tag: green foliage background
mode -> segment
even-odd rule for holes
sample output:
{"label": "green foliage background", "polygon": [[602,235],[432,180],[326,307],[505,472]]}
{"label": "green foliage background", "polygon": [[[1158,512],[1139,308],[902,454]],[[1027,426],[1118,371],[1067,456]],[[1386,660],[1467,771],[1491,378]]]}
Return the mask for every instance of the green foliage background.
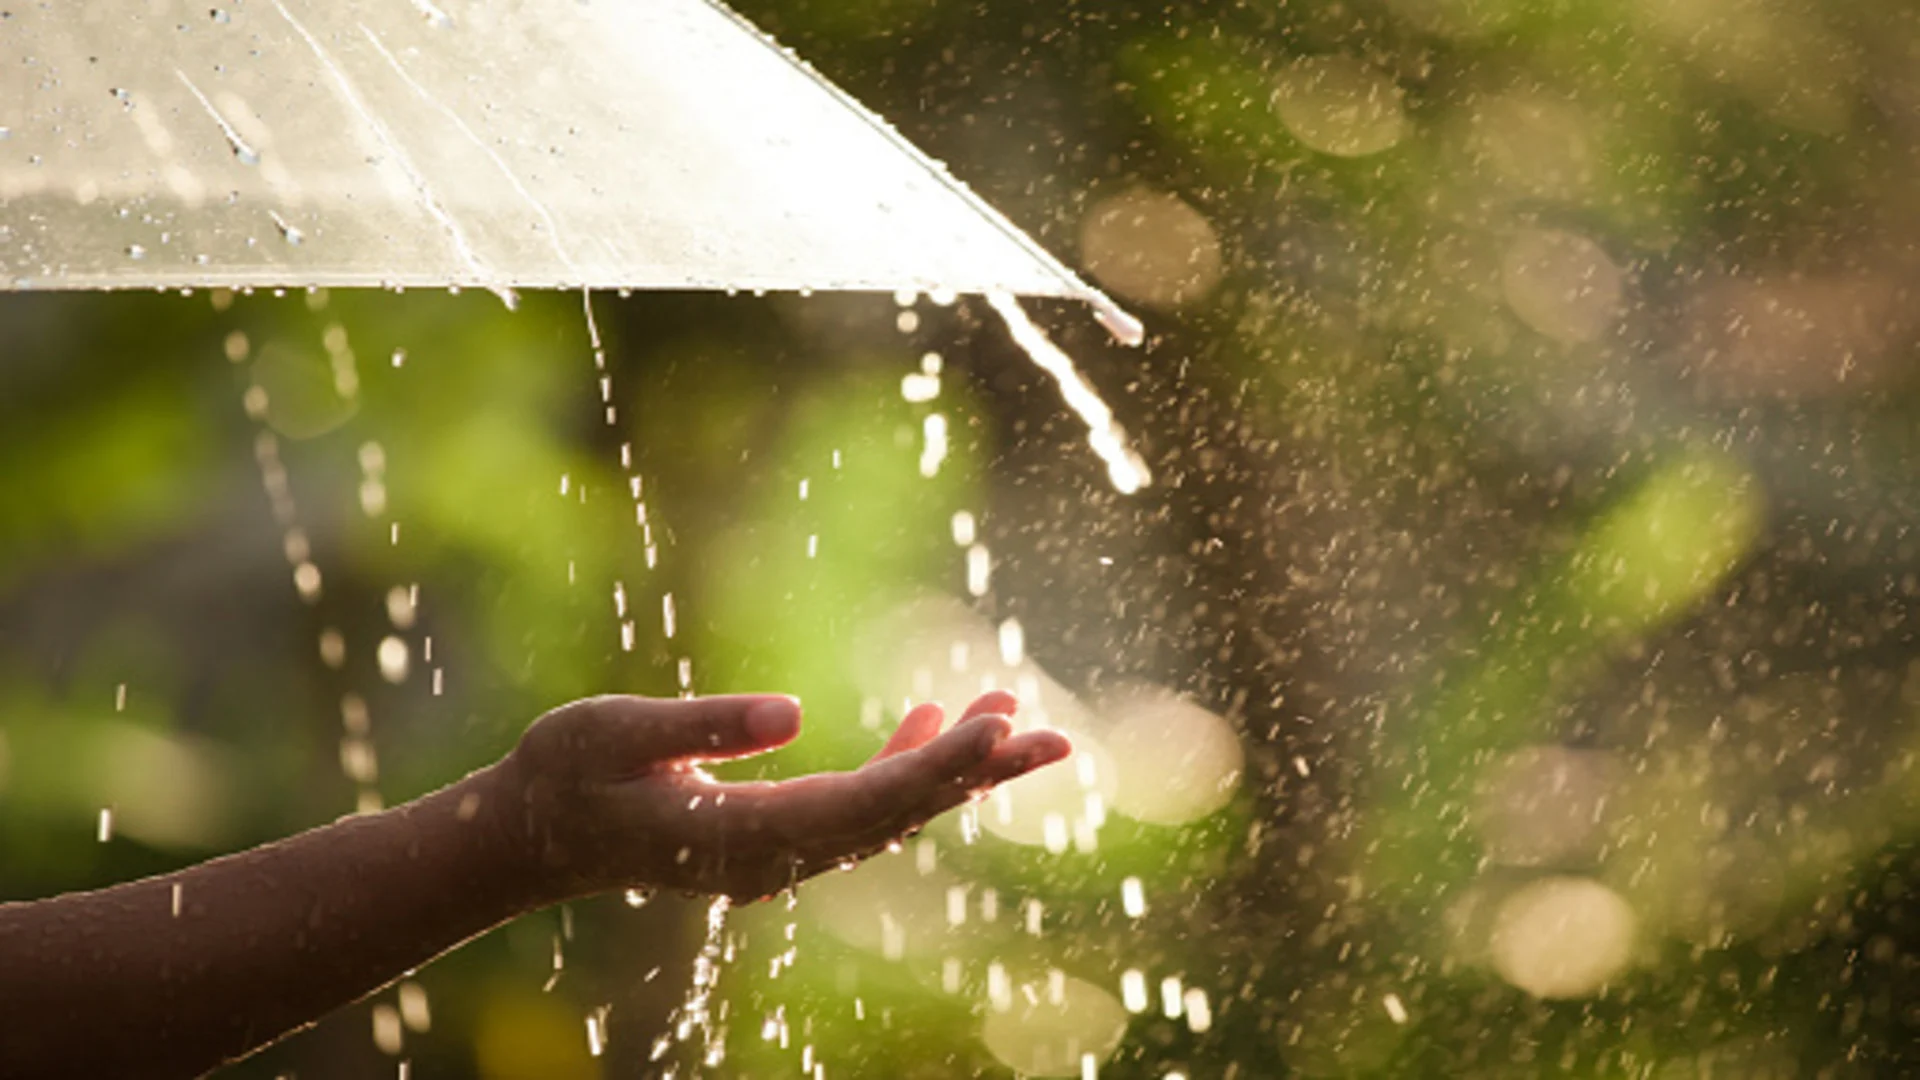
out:
{"label": "green foliage background", "polygon": [[[808,702],[808,737],[755,771],[848,766],[876,747],[849,656],[861,619],[909,588],[965,592],[949,516],[974,510],[999,564],[982,612],[1022,620],[1033,656],[1075,691],[1142,677],[1176,688],[1234,723],[1248,762],[1232,806],[1181,830],[1115,822],[1094,855],[942,842],[966,879],[1047,905],[1046,935],[981,930],[966,955],[1116,988],[1122,968],[1181,973],[1215,1001],[1210,1031],[1145,1012],[1101,1076],[1894,1076],[1914,1070],[1920,944],[1913,930],[1916,532],[1915,241],[1920,239],[1920,15],[1898,2],[1450,0],[1165,5],[761,0],[744,9],[1071,261],[1098,200],[1136,186],[1179,195],[1218,236],[1225,272],[1204,298],[1148,311],[1149,348],[1118,351],[1076,310],[1041,308],[1141,442],[1157,483],[1134,498],[1113,495],[1050,384],[1012,352],[981,304],[917,305],[921,327],[903,333],[891,297],[599,297],[618,422],[606,425],[577,296],[527,295],[516,313],[486,294],[28,295],[0,299],[0,894],[22,899],[144,875],[331,819],[358,797],[340,768],[343,695],[367,701],[383,799],[411,798],[497,756],[544,707],[606,689],[671,694],[686,657],[698,690],[788,689]],[[523,920],[425,970],[433,1027],[406,1040],[413,1077],[655,1076],[647,1051],[681,997],[702,909],[666,896],[635,912],[614,897]],[[948,993],[937,958],[885,959],[810,922],[803,889],[793,970],[765,975],[789,917],[779,906],[735,916],[746,956],[723,977],[731,1035],[722,1075],[797,1076],[801,1057],[760,1038],[761,1017],[780,1010],[835,1076],[1005,1075],[982,1044],[979,973]],[[1475,909],[1550,873],[1592,877],[1628,900],[1638,919],[1633,965],[1600,994],[1543,1002],[1510,985],[1458,945]],[[1550,865],[1501,866],[1477,830],[1478,785],[1504,753],[1542,744],[1604,753],[1620,768],[1602,843]],[[1626,308],[1607,335],[1571,343],[1537,332],[1502,295],[1500,255],[1526,229],[1576,230],[1625,272]],[[1383,153],[1336,159],[1298,142],[1272,108],[1274,82],[1300,57],[1333,54],[1383,71],[1402,92],[1410,134]],[[391,1076],[368,1026],[381,995],[233,1070],[233,1076]],[[269,431],[324,588],[303,603],[258,460]],[[393,588],[419,586],[410,678],[390,685],[374,663]],[[935,408],[952,418],[955,452],[932,481],[916,468],[922,417]],[[649,569],[618,457],[630,442],[660,554]],[[899,382],[932,349],[947,363],[936,403],[903,402]],[[1548,121],[1488,127],[1489,101],[1546,101]],[[1115,908],[1121,876],[1142,877],[1154,907],[1139,921]],[[362,511],[367,444],[380,446],[386,507]],[[610,1004],[608,1054],[588,1058],[583,1017]],[[1742,341],[1779,338],[1783,365],[1741,368]],[[629,590],[638,647],[621,650],[613,581]],[[680,617],[671,643],[654,621],[667,592]],[[341,667],[322,662],[325,630],[346,643]],[[268,390],[264,420],[242,408],[250,386]],[[339,393],[342,333],[358,389]],[[124,828],[96,841],[100,807]]]}

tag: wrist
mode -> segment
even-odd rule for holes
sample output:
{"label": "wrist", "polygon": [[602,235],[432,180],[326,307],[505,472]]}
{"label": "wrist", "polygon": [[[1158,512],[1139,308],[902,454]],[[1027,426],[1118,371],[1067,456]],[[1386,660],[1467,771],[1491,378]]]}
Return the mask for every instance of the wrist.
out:
{"label": "wrist", "polygon": [[551,770],[519,747],[475,776],[482,776],[481,805],[495,808],[489,830],[502,838],[502,856],[513,878],[522,884],[536,907],[603,892],[613,887],[600,873],[604,859],[595,841],[581,834],[579,823],[595,817],[584,805],[580,788],[554,779]]}
{"label": "wrist", "polygon": [[520,912],[534,910],[571,897],[551,857],[547,814],[540,804],[545,801],[536,783],[531,783],[517,757],[513,753],[473,773],[447,790],[455,819],[474,839],[487,881],[493,884],[506,904]]}

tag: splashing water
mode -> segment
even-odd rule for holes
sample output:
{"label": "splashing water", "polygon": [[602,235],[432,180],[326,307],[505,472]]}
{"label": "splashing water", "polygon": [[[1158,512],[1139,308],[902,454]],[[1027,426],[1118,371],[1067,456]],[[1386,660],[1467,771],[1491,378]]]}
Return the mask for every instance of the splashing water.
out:
{"label": "splashing water", "polygon": [[[707,908],[705,938],[695,959],[684,1002],[670,1014],[669,1030],[653,1045],[651,1059],[666,1066],[670,1057],[681,1060],[674,1073],[690,1076],[720,1066],[727,1057],[727,1009],[713,1001],[721,970],[734,951],[727,939],[728,900],[720,897]],[[1068,404],[1089,428],[1091,446],[1101,458],[1116,489],[1129,494],[1149,484],[1149,472],[1110,410],[1065,354],[1039,330],[1011,296],[988,297],[1019,346],[1058,383]],[[300,596],[311,606],[322,603],[322,578],[294,505],[264,390],[254,383],[242,401],[257,427],[256,457]],[[383,806],[366,699],[349,691],[342,699],[342,769],[358,788],[358,809],[365,813]],[[418,586],[395,585],[387,596],[392,633],[379,641],[380,670],[394,683],[405,680],[411,651],[402,636],[418,618]],[[379,443],[368,441],[358,444],[360,509],[372,520],[387,518],[386,453]],[[657,567],[658,552],[642,480],[630,442],[622,442],[618,464],[627,484],[649,571]],[[620,420],[604,342],[593,310],[591,290],[582,290],[582,309],[596,371],[596,387],[609,429]],[[954,540],[966,553],[970,593],[986,593],[991,562],[971,513],[963,512],[953,519]],[[343,328],[329,325],[325,350],[334,362],[336,389],[351,398],[359,384]],[[902,394],[911,402],[931,404],[938,398],[940,360],[930,353]],[[936,474],[945,455],[947,417],[929,413],[921,472]],[[614,582],[614,604],[623,650],[633,651],[637,632],[630,608],[633,581]],[[585,1017],[588,1044],[596,1057],[608,1050],[609,1034],[604,1006]],[[330,668],[344,668],[347,646],[337,628],[322,629],[320,655]],[[661,593],[661,636],[671,649],[678,644],[676,604],[672,593]],[[790,914],[774,965],[776,973],[795,964],[795,922]],[[1099,313],[1101,323],[1123,341],[1138,342],[1138,323],[1113,318],[1117,308]],[[382,1006],[389,1019],[425,1007],[425,991],[410,982],[399,1008]],[[693,694],[692,658],[676,654],[673,666],[682,695]],[[552,990],[565,968],[564,933],[553,939],[552,971],[544,989]],[[251,360],[252,347],[238,331],[227,343],[227,354],[237,365]],[[803,1071],[811,1075],[825,1071],[813,1040],[801,1048]],[[400,1022],[382,1028],[397,1052]],[[643,906],[649,894],[637,890],[626,897],[630,906]],[[787,1043],[785,1006],[778,1012],[780,1042]],[[430,638],[421,659],[433,661]],[[394,352],[393,367],[402,365],[404,352]],[[439,693],[440,670],[433,670],[434,688]],[[1018,637],[1017,623],[1002,632]],[[397,522],[388,530],[397,544]],[[276,220],[285,235],[291,226]]]}
{"label": "splashing water", "polygon": [[[1071,359],[1038,328],[1010,293],[989,293],[986,300],[1001,317],[1014,340],[1034,362],[1056,380],[1069,407],[1087,424],[1091,449],[1105,462],[1111,484],[1122,494],[1134,494],[1152,481],[1146,462],[1133,450],[1125,433],[1106,404],[1078,370]],[[1095,310],[1102,323],[1124,343],[1136,344],[1143,337],[1137,320],[1116,321],[1115,314],[1126,315],[1110,305]]]}
{"label": "splashing water", "polygon": [[[244,331],[236,329],[225,336],[221,348],[229,363],[250,368],[240,403],[254,427],[254,458],[274,522],[281,529],[282,551],[291,567],[296,592],[309,607],[319,608],[325,598],[323,579],[292,491],[289,473],[281,454],[281,441],[270,421],[271,400],[254,369],[255,347]],[[355,813],[375,813],[386,805],[379,787],[379,759],[373,739],[371,710],[362,694],[347,689],[338,700],[342,734],[339,750],[340,771],[355,787]],[[385,609],[393,633],[382,636],[373,652],[382,676],[389,684],[407,681],[412,652],[404,636],[415,624],[422,607],[419,584],[395,584],[387,591]],[[428,1031],[430,1006],[426,988],[411,980],[398,984],[396,1003],[375,1005],[374,1040],[384,1053],[399,1054],[404,1030]],[[399,523],[391,518],[386,484],[387,452],[379,441],[360,441],[354,453],[360,476],[356,491],[359,508],[370,522],[387,521],[390,544],[399,545]],[[329,364],[333,390],[343,401],[356,399],[362,387],[345,325],[332,321],[322,331],[321,344]],[[345,635],[334,625],[324,625],[316,637],[320,661],[335,672],[344,669],[349,655]],[[201,101],[222,125],[242,161],[251,164],[258,158],[202,96]],[[269,215],[290,245],[302,242],[301,231],[270,210]],[[328,308],[327,290],[308,289],[306,308],[316,314]],[[228,311],[234,299],[231,291],[217,290],[210,294],[215,311]],[[177,882],[171,889],[171,914],[181,916],[183,895]],[[101,810],[101,842],[106,841],[111,826],[110,808]],[[442,693],[443,669],[432,668],[433,694]],[[422,659],[432,663],[432,637],[425,638]],[[117,693],[116,708],[125,708],[124,683]],[[405,350],[394,350],[396,369]]]}
{"label": "splashing water", "polygon": [[[692,1074],[697,1076],[701,1068],[718,1066],[725,1061],[726,1026],[717,1022],[710,1003],[725,959],[729,958],[732,950],[724,945],[726,917],[731,905],[726,896],[713,899],[707,911],[705,939],[695,959],[692,982],[687,999],[671,1014],[669,1031],[656,1039],[650,1054],[650,1062],[662,1062],[676,1044],[686,1044],[697,1033],[700,1037],[700,1055]],[[677,1075],[677,1069],[668,1068],[661,1075]]]}
{"label": "splashing water", "polygon": [[[685,1043],[696,1031],[700,1037],[700,1055],[693,1072],[720,1064],[725,1059],[725,1023],[716,1023],[710,1003],[722,962],[732,951],[724,946],[729,901],[723,896],[714,900],[707,912],[705,941],[695,961],[686,1000],[671,1014],[669,1031],[654,1042],[649,1060],[659,1063],[677,1043]],[[641,531],[646,568],[651,571],[658,566],[658,551],[644,493],[645,481],[635,466],[631,442],[621,442],[618,462],[634,507],[635,526]],[[617,427],[618,415],[604,341],[593,309],[591,289],[582,289],[582,309],[597,377],[597,387],[608,428]],[[614,584],[614,602],[622,652],[635,649],[637,629],[629,614],[630,597],[624,580]],[[676,642],[677,610],[672,592],[661,594],[661,636],[670,646]],[[681,697],[694,696],[692,657],[681,654],[675,658],[675,675]],[[589,1041],[596,1057],[606,1048],[607,1036],[603,1017],[588,1017]],[[635,889],[624,894],[629,908],[644,907],[652,892]],[[662,1075],[677,1075],[677,1068]]]}
{"label": "splashing water", "polygon": [[[280,440],[267,421],[270,403],[266,390],[256,378],[249,377],[241,405],[255,427],[254,457],[273,518],[282,531],[282,552],[290,565],[296,591],[308,606],[319,606],[324,596],[324,580],[293,497],[287,469],[280,455]],[[371,737],[371,715],[363,697],[350,691],[341,696],[340,711],[343,728],[340,756],[342,773],[357,786],[356,812],[378,811],[385,803],[378,789],[378,759]],[[345,330],[336,322],[323,333],[323,344],[333,370],[334,390],[347,400],[357,394],[359,384]],[[362,472],[361,505],[369,517],[380,517],[387,507],[383,487],[375,498],[369,485],[379,486],[385,466],[384,454],[375,443],[365,443],[357,452]],[[318,655],[327,667],[340,670],[346,662],[346,641],[338,629],[327,625],[318,633]],[[226,336],[222,347],[227,359],[235,365],[249,364],[254,358],[253,344],[244,332],[236,329]],[[225,310],[232,302],[232,293],[218,290],[212,294],[215,310]],[[318,312],[327,305],[324,291],[309,294],[307,307]],[[393,667],[390,654],[382,663],[385,670]]]}
{"label": "splashing water", "polygon": [[1130,347],[1138,347],[1145,342],[1145,328],[1141,320],[1124,310],[1103,294],[1096,293],[1086,298],[1092,308],[1096,320],[1120,344]]}
{"label": "splashing water", "polygon": [[[634,520],[641,533],[646,567],[650,570],[657,568],[658,551],[645,497],[645,480],[634,466],[632,444],[622,441],[619,451],[619,467],[626,474],[628,491],[634,506]],[[605,346],[593,309],[591,289],[582,289],[583,314],[598,379],[598,390],[604,409],[605,422],[610,429],[617,424],[618,412],[613,400],[614,394],[612,377],[608,370]],[[673,639],[675,630],[672,598],[670,594],[663,597],[662,631],[667,639]],[[633,651],[636,632],[630,621],[621,624],[622,651]],[[683,691],[691,691],[691,658],[681,657],[678,661]],[[625,583],[616,583],[618,618],[627,619]]]}

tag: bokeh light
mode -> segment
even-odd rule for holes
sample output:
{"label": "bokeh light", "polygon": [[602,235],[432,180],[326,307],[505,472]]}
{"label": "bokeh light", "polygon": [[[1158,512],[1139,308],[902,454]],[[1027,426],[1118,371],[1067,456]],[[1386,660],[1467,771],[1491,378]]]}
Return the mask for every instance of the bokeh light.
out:
{"label": "bokeh light", "polygon": [[1121,1003],[1105,990],[1079,978],[1054,972],[1016,987],[1008,1008],[988,1008],[982,1021],[981,1038],[997,1060],[1020,1074],[1038,1077],[1077,1077],[1085,1075],[1088,1062],[1096,1066],[1112,1056],[1127,1029],[1127,1014]]}
{"label": "bokeh light", "polygon": [[1477,820],[1488,858],[1511,865],[1552,865],[1596,855],[1607,834],[1604,817],[1618,781],[1619,764],[1606,752],[1571,749],[1559,746],[1535,746],[1513,752],[1491,766],[1482,781]]}
{"label": "bokeh light", "polygon": [[1469,107],[1469,130],[1466,143],[1475,161],[1498,187],[1520,197],[1577,201],[1591,190],[1597,179],[1600,162],[1596,126],[1585,111],[1570,103],[1541,93],[1510,91],[1477,95]]}
{"label": "bokeh light", "polygon": [[1218,811],[1232,799],[1243,774],[1244,757],[1237,733],[1223,718],[1170,691],[1137,682],[1115,690],[1099,699],[1098,715],[1109,724],[1102,741],[1116,774],[1111,796],[1115,810],[1141,821],[1161,825],[1179,825],[1198,820]]}
{"label": "bokeh light", "polygon": [[1490,953],[1494,967],[1507,982],[1537,997],[1550,999],[1584,997],[1595,993],[1627,968],[1635,946],[1636,918],[1625,900],[1600,882],[1584,877],[1550,876],[1515,889],[1500,904],[1491,930]]}
{"label": "bokeh light", "polygon": [[951,891],[960,887],[960,879],[937,865],[923,870],[910,852],[882,855],[871,860],[857,873],[828,874],[806,885],[810,914],[836,938],[889,961],[930,954],[946,947],[950,925],[948,898]]}
{"label": "bokeh light", "polygon": [[1390,76],[1353,57],[1331,55],[1301,58],[1276,75],[1271,105],[1290,134],[1313,150],[1338,157],[1363,157],[1391,149],[1409,134],[1410,127],[1401,90]]}
{"label": "bokeh light", "polygon": [[1098,281],[1123,297],[1155,308],[1175,308],[1202,298],[1216,286],[1225,270],[1220,238],[1205,217],[1175,194],[1137,188],[1098,200],[1088,210],[1081,224],[1080,244],[1083,263]]}
{"label": "bokeh light", "polygon": [[1070,849],[1092,851],[1119,786],[1117,767],[1105,743],[1107,735],[1084,704],[1026,656],[1017,619],[994,624],[956,598],[925,595],[896,604],[862,628],[857,671],[863,691],[875,702],[943,701],[956,710],[982,690],[1012,688],[1022,701],[1014,720],[1016,728],[1050,727],[1066,732],[1074,742],[1074,755],[1064,766],[1029,775],[997,789],[978,808],[978,823],[989,832],[1006,840],[1059,853]]}
{"label": "bokeh light", "polygon": [[1502,261],[1502,287],[1508,303],[1521,320],[1538,332],[1556,340],[1572,344],[1590,342],[1600,338],[1618,317],[1624,294],[1624,274],[1599,245],[1578,234],[1561,230],[1523,229],[1510,241]]}

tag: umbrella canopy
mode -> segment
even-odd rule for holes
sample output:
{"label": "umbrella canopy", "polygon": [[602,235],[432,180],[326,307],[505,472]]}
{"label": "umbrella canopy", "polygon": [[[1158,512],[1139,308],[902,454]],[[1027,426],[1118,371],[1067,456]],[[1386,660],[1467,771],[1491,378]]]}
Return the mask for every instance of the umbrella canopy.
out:
{"label": "umbrella canopy", "polygon": [[730,11],[702,0],[107,0],[85,4],[16,6],[0,34],[0,286],[14,289],[265,285],[931,290],[1081,297],[1124,332],[1108,302],[884,124]]}

